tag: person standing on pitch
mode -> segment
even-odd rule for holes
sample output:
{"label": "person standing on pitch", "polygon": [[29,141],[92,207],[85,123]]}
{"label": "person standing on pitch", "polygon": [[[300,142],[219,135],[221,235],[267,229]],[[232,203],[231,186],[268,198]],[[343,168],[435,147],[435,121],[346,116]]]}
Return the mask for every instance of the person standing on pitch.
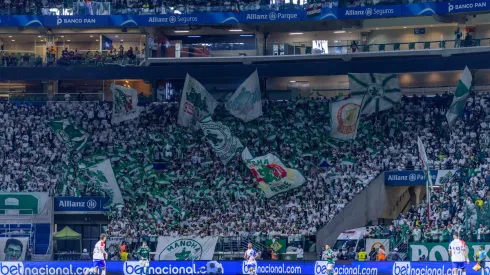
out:
{"label": "person standing on pitch", "polygon": [[475,257],[475,259],[478,263],[480,266],[482,273],[482,275],[485,275],[485,261],[487,257],[485,252],[484,250],[484,246],[480,246],[479,249],[474,257]]}
{"label": "person standing on pitch", "polygon": [[456,275],[458,274],[458,270],[461,270],[462,274],[462,275],[466,275],[465,262],[469,264],[468,251],[465,242],[459,239],[459,235],[456,231],[453,235],[454,240],[450,243],[448,250],[451,258],[453,271],[453,274]]}
{"label": "person standing on pitch", "polygon": [[327,245],[329,244],[325,245],[325,250],[323,251],[322,260],[328,261],[327,262],[327,275],[332,274],[333,274],[333,271],[335,263],[335,257],[333,252],[329,245]]}
{"label": "person standing on pitch", "polygon": [[257,266],[256,259],[258,256],[257,252],[253,249],[252,243],[248,243],[248,248],[245,253],[244,258],[246,261],[246,266],[248,270],[250,275],[253,275],[257,273],[255,271]]}
{"label": "person standing on pitch", "polygon": [[103,271],[101,271],[101,275],[106,275],[106,264],[105,260],[108,256],[107,251],[106,253],[105,248],[106,234],[101,234],[100,236],[100,240],[96,243],[93,252],[93,268],[89,269],[84,272],[84,275],[86,275],[90,272],[97,274],[98,274],[98,270],[99,268]]}
{"label": "person standing on pitch", "polygon": [[150,250],[148,246],[146,241],[143,241],[142,245],[139,249],[137,253],[139,260],[140,258],[140,262],[139,264],[141,268],[142,269],[141,274],[145,274],[148,275],[149,270],[149,266]]}

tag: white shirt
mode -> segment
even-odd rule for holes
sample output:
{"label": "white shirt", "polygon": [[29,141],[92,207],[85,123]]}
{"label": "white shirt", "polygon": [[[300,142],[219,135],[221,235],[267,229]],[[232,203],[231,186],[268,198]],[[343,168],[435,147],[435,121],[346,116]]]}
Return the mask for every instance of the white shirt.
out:
{"label": "white shirt", "polygon": [[455,239],[450,243],[449,247],[449,251],[451,251],[451,261],[454,262],[462,262],[466,261],[465,252],[466,254],[466,245],[463,240]]}
{"label": "white shirt", "polygon": [[247,252],[246,250],[245,254],[247,257],[247,263],[255,263],[255,257],[257,256],[257,252],[252,248],[253,249],[247,249]]}
{"label": "white shirt", "polygon": [[93,260],[104,260],[104,254],[102,253],[102,249],[105,249],[105,243],[101,241],[98,241],[95,246],[94,248],[93,255]]}

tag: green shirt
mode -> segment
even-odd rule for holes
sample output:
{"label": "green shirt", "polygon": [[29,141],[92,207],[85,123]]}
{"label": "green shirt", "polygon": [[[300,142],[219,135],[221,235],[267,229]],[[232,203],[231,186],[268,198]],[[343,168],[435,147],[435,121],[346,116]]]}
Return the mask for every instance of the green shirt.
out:
{"label": "green shirt", "polygon": [[143,259],[149,259],[150,257],[150,248],[148,246],[144,246],[143,248],[143,246],[139,248],[138,253],[137,251],[138,258]]}
{"label": "green shirt", "polygon": [[333,254],[333,252],[330,248],[329,250],[324,251],[323,259],[327,261],[329,265],[330,264],[334,264],[335,262],[335,258]]}

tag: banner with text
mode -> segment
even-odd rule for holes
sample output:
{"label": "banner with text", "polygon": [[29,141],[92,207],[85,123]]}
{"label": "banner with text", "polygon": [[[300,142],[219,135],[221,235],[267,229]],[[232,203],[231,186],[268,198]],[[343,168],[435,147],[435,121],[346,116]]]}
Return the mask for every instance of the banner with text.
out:
{"label": "banner with text", "polygon": [[[427,261],[450,261],[450,257],[448,251],[449,243],[409,243],[409,255],[408,260],[413,261],[418,261],[424,255]],[[467,242],[466,244],[468,248],[468,256],[470,260],[474,260],[474,256],[482,245],[484,247],[484,251],[488,258],[488,252],[490,249],[490,243],[477,243]]]}
{"label": "banner with text", "polygon": [[[424,172],[420,170],[411,170],[409,171],[391,171],[385,172],[384,177],[385,181],[385,185],[392,186],[404,186],[423,185],[427,184],[424,176]],[[437,186],[438,185],[442,185],[449,181],[455,174],[458,170],[431,170],[430,172],[433,184]]]}
{"label": "banner with text", "polygon": [[158,242],[155,256],[155,260],[212,260],[214,253],[218,237],[206,237],[202,238],[198,237],[182,237],[160,236]]}
{"label": "banner with text", "polygon": [[[333,273],[341,275],[417,275],[421,274],[428,275],[433,274],[448,275],[452,274],[452,262],[370,262],[337,262],[333,269]],[[47,262],[25,261],[14,261],[10,262],[0,262],[0,275],[81,275],[94,265],[91,261],[56,261]],[[327,275],[327,261],[279,261],[257,261],[256,274],[267,274],[323,275]],[[151,261],[148,270],[148,274],[157,275],[199,275],[206,274],[206,261]],[[106,261],[106,275],[119,274],[117,275],[139,275],[143,272],[139,261]],[[245,261],[233,260],[231,261],[220,261],[223,268],[223,275],[248,274]],[[470,268],[466,268],[467,275],[480,275],[482,272],[477,272]],[[476,263],[471,263],[467,266],[472,266]],[[487,273],[490,268],[486,267]]]}
{"label": "banner with text", "polygon": [[103,197],[54,197],[54,211],[65,212],[81,212],[81,214],[84,212],[106,211],[109,209],[103,206],[109,201],[109,198]]}

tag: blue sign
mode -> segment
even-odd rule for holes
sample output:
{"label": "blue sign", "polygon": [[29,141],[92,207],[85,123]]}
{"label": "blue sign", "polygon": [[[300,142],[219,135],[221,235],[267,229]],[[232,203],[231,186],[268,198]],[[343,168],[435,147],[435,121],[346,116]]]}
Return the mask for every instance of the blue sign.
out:
{"label": "blue sign", "polygon": [[322,8],[321,13],[321,14],[312,17],[306,16],[304,17],[306,21],[307,20],[336,20],[337,18],[337,9],[335,8]]}
{"label": "blue sign", "polygon": [[393,5],[389,6],[379,6],[365,7],[345,8],[341,8],[337,9],[337,18],[342,19],[358,19],[365,18],[363,19],[376,18],[397,17],[401,17],[401,9],[400,5]]}
{"label": "blue sign", "polygon": [[471,12],[481,11],[488,10],[490,9],[490,1],[482,0],[480,1],[454,1],[443,3],[437,3],[437,13],[440,14],[456,13]]}
{"label": "blue sign", "polygon": [[140,25],[139,24],[139,16],[135,15],[111,15],[109,19],[109,24],[112,26],[124,27],[124,26],[128,27],[132,27]]}
{"label": "blue sign", "polygon": [[[395,275],[432,274],[452,274],[452,262],[406,262],[364,262],[340,263],[336,263],[333,270],[334,274],[349,275],[376,275],[391,274]],[[0,262],[0,275],[21,275],[44,274],[60,274],[81,275],[94,265],[91,261],[26,262]],[[326,269],[327,265],[326,261],[307,262],[289,261],[259,261],[256,270],[258,274],[284,274],[307,275],[327,275]],[[206,274],[205,266],[207,261],[151,261],[148,273],[152,275],[197,275]],[[129,261],[125,262],[115,261],[106,261],[106,270],[107,274],[135,275],[140,275],[142,271],[138,261]],[[243,261],[221,261],[224,275],[248,274]],[[470,263],[466,269],[467,275],[478,275],[482,272],[476,272],[471,268],[475,263]],[[486,274],[490,268],[486,267]]]}
{"label": "blue sign", "polygon": [[436,13],[436,4],[434,3],[422,3],[418,4],[410,4],[402,5],[401,14],[403,16],[427,16],[432,15]]}
{"label": "blue sign", "polygon": [[103,27],[109,25],[109,16],[43,16],[44,26],[55,27]]}
{"label": "blue sign", "polygon": [[241,20],[240,13],[232,12],[210,12],[205,14],[205,20],[206,24],[230,24],[239,23]]}
{"label": "blue sign", "polygon": [[299,21],[303,20],[303,16],[305,15],[305,11],[301,10],[284,10],[280,11],[252,11],[240,13],[242,17],[240,22],[244,23],[265,22],[292,22]]}
{"label": "blue sign", "polygon": [[[419,170],[414,170],[410,171],[393,171],[385,172],[385,185],[396,186],[405,186],[422,185],[426,185],[426,181],[425,179],[424,172]],[[438,170],[431,170],[430,172],[433,183],[437,182],[436,181]]]}
{"label": "blue sign", "polygon": [[175,25],[190,25],[205,24],[205,13],[196,13],[194,14],[175,14],[169,15],[165,14],[151,15],[142,15],[138,17],[140,21],[139,25],[146,26]]}
{"label": "blue sign", "polygon": [[109,198],[101,197],[55,197],[54,200],[55,205],[54,207],[54,211],[65,212],[85,212],[104,211],[109,210],[103,206],[109,201]]}

